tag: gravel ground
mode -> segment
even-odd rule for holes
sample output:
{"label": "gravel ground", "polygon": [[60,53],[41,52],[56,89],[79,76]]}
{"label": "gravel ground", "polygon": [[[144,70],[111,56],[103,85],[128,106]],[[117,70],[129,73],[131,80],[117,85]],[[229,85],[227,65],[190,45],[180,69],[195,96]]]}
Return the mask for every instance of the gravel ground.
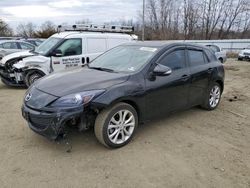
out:
{"label": "gravel ground", "polygon": [[250,77],[250,62],[239,62],[229,58],[225,65],[226,71],[225,91],[220,106],[214,111],[209,112],[196,107],[183,112],[177,113],[160,120],[141,125],[131,143],[125,147],[115,150],[106,149],[96,141],[92,130],[82,133],[72,130],[69,137],[73,148],[71,153],[66,153],[66,145],[51,142],[31,131],[21,116],[20,109],[25,89],[19,89],[7,87],[0,82],[0,187],[23,187],[27,188],[42,187],[145,187],[244,187],[250,187]]}

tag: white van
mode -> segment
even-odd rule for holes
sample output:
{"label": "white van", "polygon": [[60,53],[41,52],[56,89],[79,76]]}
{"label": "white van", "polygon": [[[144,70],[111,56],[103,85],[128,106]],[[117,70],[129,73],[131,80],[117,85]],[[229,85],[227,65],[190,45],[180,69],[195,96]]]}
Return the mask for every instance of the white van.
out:
{"label": "white van", "polygon": [[121,44],[137,40],[137,36],[123,33],[121,29],[117,30],[114,26],[112,30],[103,30],[92,28],[82,31],[68,31],[55,34],[42,43],[35,51],[14,53],[3,58],[0,62],[0,75],[2,80],[6,85],[15,86],[30,86],[33,82],[42,77],[56,71],[60,71],[72,67],[77,67],[88,63],[95,58],[106,51]]}

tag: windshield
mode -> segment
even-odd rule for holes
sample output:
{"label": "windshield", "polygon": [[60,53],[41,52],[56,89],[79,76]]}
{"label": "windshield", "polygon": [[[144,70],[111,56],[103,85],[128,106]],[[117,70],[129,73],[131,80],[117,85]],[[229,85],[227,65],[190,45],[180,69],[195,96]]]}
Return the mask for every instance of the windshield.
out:
{"label": "windshield", "polygon": [[57,38],[51,37],[46,40],[40,45],[36,48],[35,52],[45,56],[54,46],[58,44],[58,43],[61,39],[62,38]]}
{"label": "windshield", "polygon": [[105,53],[94,60],[90,63],[89,68],[96,68],[109,69],[114,71],[115,72],[133,72],[139,70],[142,66],[146,64],[147,62],[153,55],[157,50],[157,48],[146,47],[136,46],[119,46]]}

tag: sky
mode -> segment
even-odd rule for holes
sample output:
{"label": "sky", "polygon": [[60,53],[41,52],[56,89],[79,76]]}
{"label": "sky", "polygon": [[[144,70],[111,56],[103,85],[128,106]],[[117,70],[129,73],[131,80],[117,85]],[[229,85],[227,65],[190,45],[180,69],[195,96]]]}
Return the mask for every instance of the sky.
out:
{"label": "sky", "polygon": [[16,27],[20,23],[34,22],[37,26],[44,22],[48,20],[53,22],[58,25],[64,23],[74,24],[77,20],[78,21],[89,19],[92,23],[101,24],[105,22],[121,20],[127,20],[131,19],[136,20],[138,19],[138,13],[142,6],[142,0],[76,0],[0,0],[0,18],[7,22],[11,27]]}

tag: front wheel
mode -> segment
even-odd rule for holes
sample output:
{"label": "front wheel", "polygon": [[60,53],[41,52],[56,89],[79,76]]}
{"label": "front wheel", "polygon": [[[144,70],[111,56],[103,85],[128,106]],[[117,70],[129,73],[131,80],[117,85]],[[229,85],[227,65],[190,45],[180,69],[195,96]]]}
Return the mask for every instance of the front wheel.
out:
{"label": "front wheel", "polygon": [[202,107],[208,110],[213,110],[217,108],[219,104],[221,97],[221,86],[217,83],[212,84],[211,86],[208,90],[208,92],[203,104]]}
{"label": "front wheel", "polygon": [[27,87],[28,87],[34,83],[34,82],[43,77],[44,76],[39,73],[35,72],[31,72],[27,74],[26,73],[25,79],[25,83]]}
{"label": "front wheel", "polygon": [[95,133],[96,137],[100,143],[107,147],[114,148],[118,148],[123,146],[130,142],[138,125],[138,116],[136,110],[130,105],[126,103],[119,103],[109,108],[104,110],[97,116],[94,129],[95,129]]}

